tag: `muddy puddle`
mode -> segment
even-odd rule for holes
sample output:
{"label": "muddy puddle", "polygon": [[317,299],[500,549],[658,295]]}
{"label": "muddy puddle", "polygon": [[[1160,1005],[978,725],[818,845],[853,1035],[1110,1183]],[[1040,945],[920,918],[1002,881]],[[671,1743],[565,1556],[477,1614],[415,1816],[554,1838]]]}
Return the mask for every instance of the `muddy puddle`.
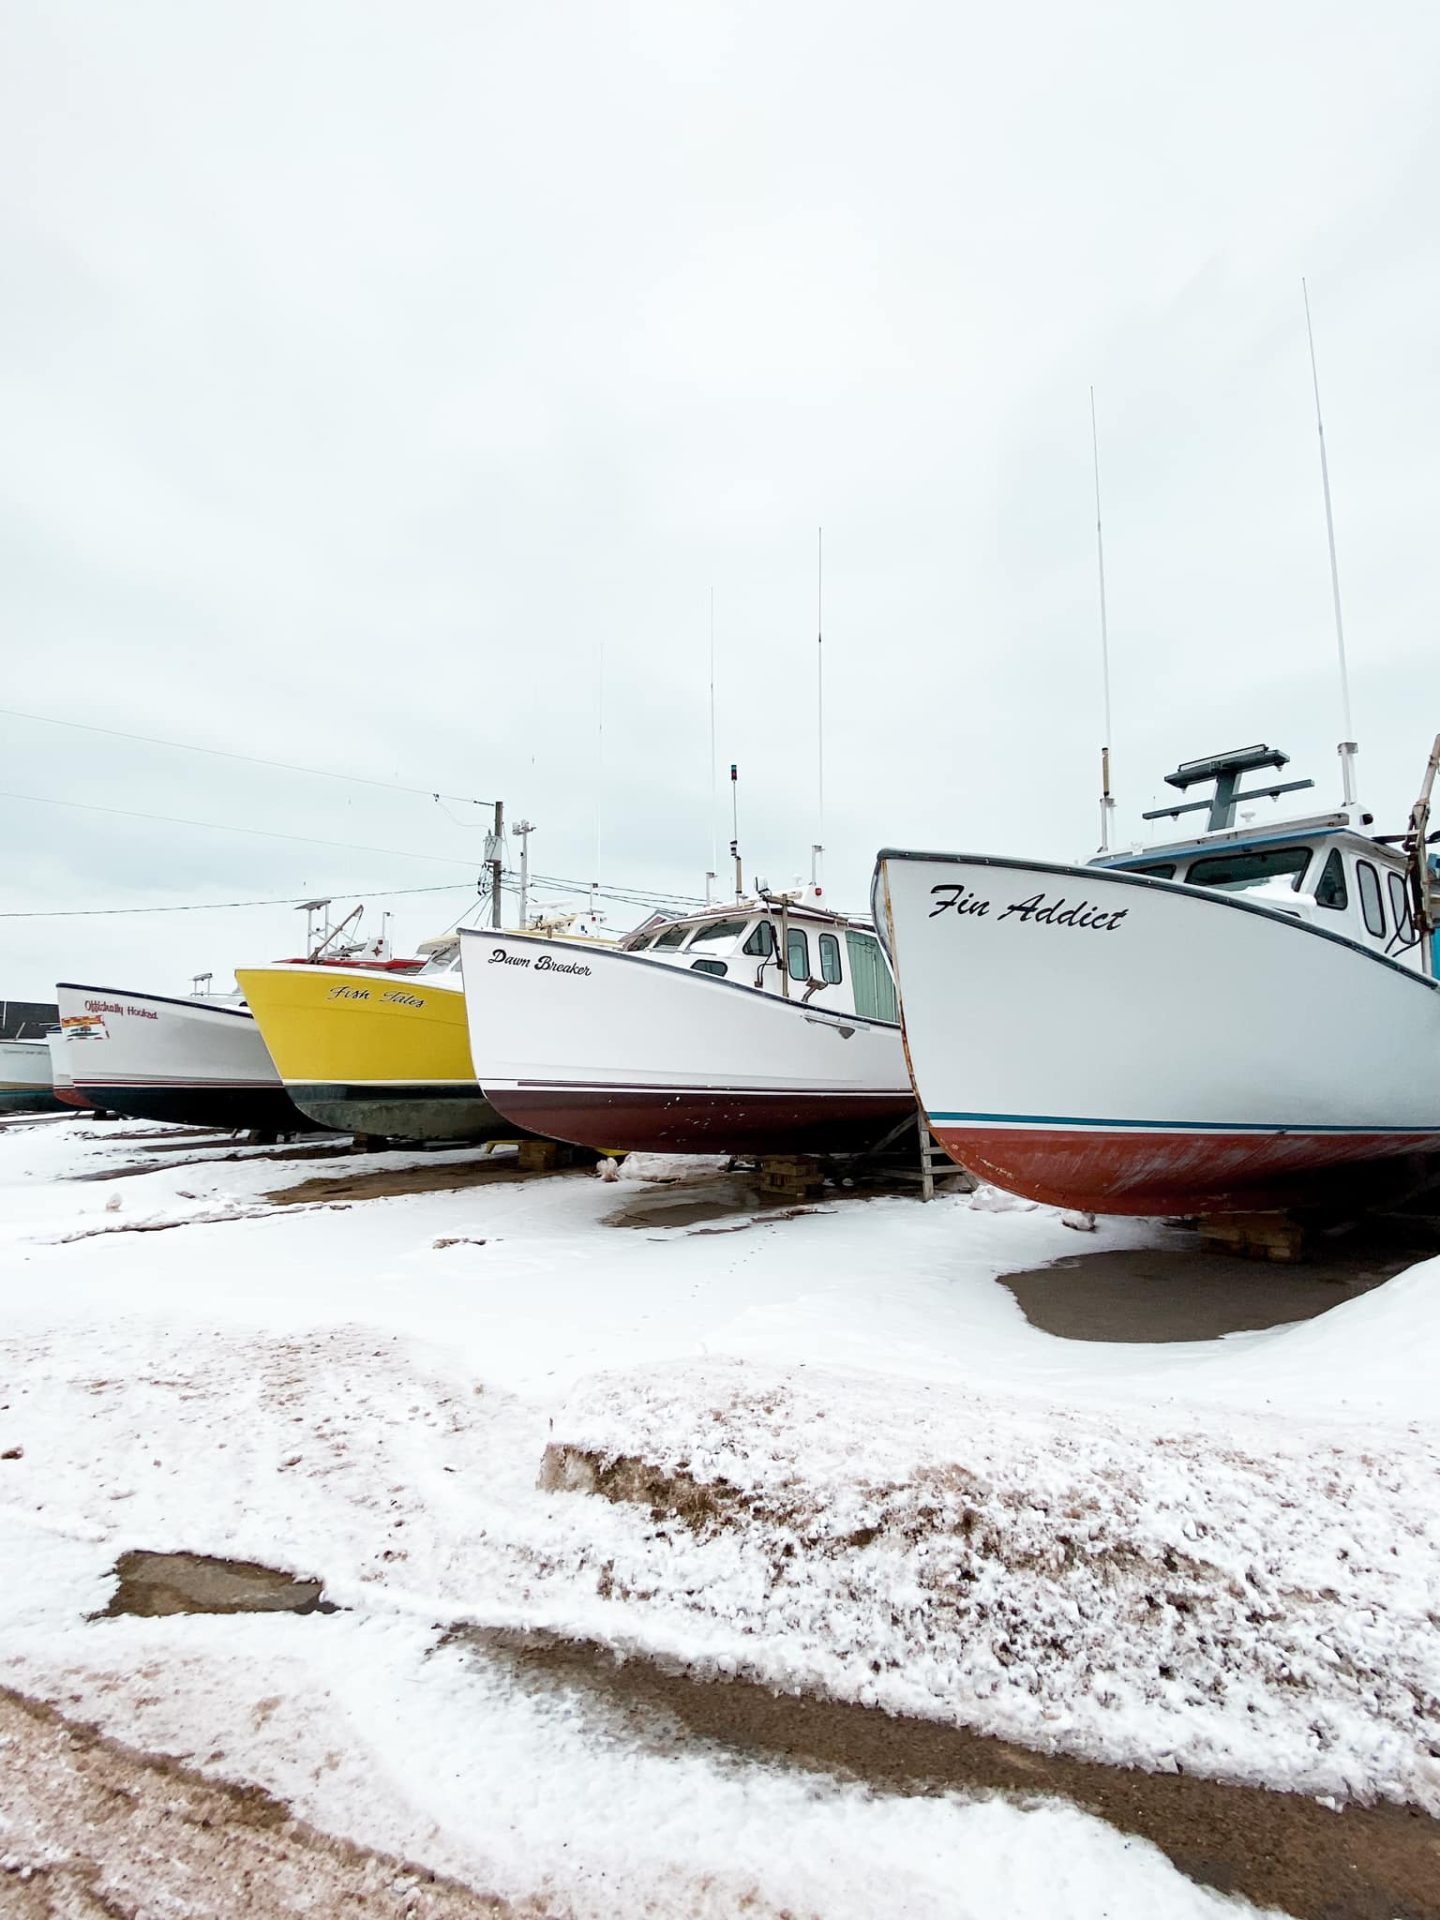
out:
{"label": "muddy puddle", "polygon": [[1214,1339],[1230,1333],[1263,1329],[1311,1318],[1377,1287],[1434,1251],[1433,1244],[1404,1246],[1393,1242],[1345,1243],[1293,1267],[1249,1260],[1210,1250],[1194,1235],[1175,1233],[1171,1244],[1145,1249],[1103,1250],[1067,1257],[1045,1267],[1000,1275],[1032,1324],[1058,1337],[1080,1341],[1164,1343]]}
{"label": "muddy puddle", "polygon": [[257,1564],[184,1553],[159,1553],[137,1550],[122,1554],[114,1570],[119,1585],[100,1617],[130,1616],[153,1617],[181,1614],[224,1614],[248,1612],[285,1612],[299,1614],[336,1611],[323,1597],[323,1582],[297,1579],[288,1573]]}
{"label": "muddy puddle", "polygon": [[680,1753],[698,1741],[722,1753],[830,1774],[887,1793],[930,1795],[948,1792],[1058,1797],[1158,1846],[1191,1879],[1306,1920],[1440,1920],[1440,1822],[1407,1808],[1347,1806],[1337,1811],[1306,1796],[1216,1782],[1182,1774],[1154,1774],[1040,1753],[991,1736],[856,1705],[780,1694],[742,1679],[705,1679],[638,1658],[621,1661],[602,1645],[466,1628],[454,1638],[509,1669],[517,1684],[561,1695],[606,1719],[616,1731],[657,1750]]}
{"label": "muddy puddle", "polygon": [[[265,1193],[263,1198],[273,1205],[283,1206],[350,1201],[457,1190],[514,1182],[536,1177],[521,1171],[513,1154],[465,1161],[387,1169],[357,1169],[354,1174],[333,1178],[317,1178]],[[560,1171],[545,1178],[564,1177],[565,1172],[589,1176],[589,1168]]]}
{"label": "muddy puddle", "polygon": [[737,1229],[752,1223],[748,1217],[759,1208],[759,1187],[755,1177],[738,1174],[701,1182],[691,1181],[671,1186],[659,1185],[629,1191],[622,1205],[604,1218],[604,1225],[627,1229],[692,1227],[724,1222]]}

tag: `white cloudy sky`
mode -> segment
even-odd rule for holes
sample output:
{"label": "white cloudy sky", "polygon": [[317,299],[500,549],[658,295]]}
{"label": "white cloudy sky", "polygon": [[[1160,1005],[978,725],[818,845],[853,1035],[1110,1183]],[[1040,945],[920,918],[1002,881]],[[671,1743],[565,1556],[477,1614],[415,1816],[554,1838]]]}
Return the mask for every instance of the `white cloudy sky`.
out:
{"label": "white cloudy sky", "polygon": [[[1093,847],[1100,707],[1088,386],[1098,392],[1114,676],[1116,775],[1127,836],[1176,760],[1263,737],[1333,791],[1339,723],[1324,528],[1299,279],[1307,274],[1316,318],[1364,788],[1389,825],[1401,821],[1440,717],[1437,574],[1440,14],[1421,4],[1099,5],[427,4],[8,0],[0,52],[0,547],[6,707],[492,799],[536,821],[535,866],[579,878],[606,880],[699,892],[709,860],[708,597],[715,589],[720,760],[740,762],[747,871],[790,879],[815,836],[815,527],[826,529],[827,862],[833,896],[859,905],[880,842],[1082,855]],[[452,919],[482,848],[474,810],[0,716],[0,907],[7,913],[457,884],[459,893],[395,900],[403,941]],[[148,918],[0,919],[0,993],[41,992],[58,976],[166,988],[296,944],[286,908]],[[46,805],[60,799],[392,850],[366,853]]]}

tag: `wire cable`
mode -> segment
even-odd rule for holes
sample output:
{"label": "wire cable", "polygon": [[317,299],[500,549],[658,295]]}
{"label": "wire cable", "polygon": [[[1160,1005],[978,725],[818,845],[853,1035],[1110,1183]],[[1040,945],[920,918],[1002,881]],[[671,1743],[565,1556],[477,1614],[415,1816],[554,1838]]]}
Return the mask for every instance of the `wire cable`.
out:
{"label": "wire cable", "polygon": [[475,864],[460,857],[429,855],[408,850],[380,848],[359,843],[349,843],[254,828],[161,815],[52,797],[0,791],[0,798],[82,810],[155,823],[185,826],[348,851],[357,851],[451,866],[471,866]]}
{"label": "wire cable", "polygon": [[[231,910],[276,906],[301,906],[317,896],[313,893],[301,896],[217,902],[192,902],[180,904],[68,909],[26,910],[0,910],[0,919],[75,917],[105,917],[121,915],[168,914],[184,912]],[[432,886],[398,889],[347,888],[335,890],[337,894],[362,896],[367,899],[380,899],[442,893],[449,894],[461,890],[455,885]]]}
{"label": "wire cable", "polygon": [[0,707],[0,716],[82,731],[149,745],[225,758],[273,769],[289,771],[351,784],[361,784],[419,795],[438,802],[448,801],[491,809],[496,802],[449,794],[393,781],[320,769],[195,743],[175,741],[77,721]]}

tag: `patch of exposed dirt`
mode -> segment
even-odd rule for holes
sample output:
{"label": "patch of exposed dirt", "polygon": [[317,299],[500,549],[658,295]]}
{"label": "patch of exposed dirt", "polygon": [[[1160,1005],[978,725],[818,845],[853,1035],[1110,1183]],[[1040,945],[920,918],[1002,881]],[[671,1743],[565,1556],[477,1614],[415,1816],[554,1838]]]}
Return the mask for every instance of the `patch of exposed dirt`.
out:
{"label": "patch of exposed dirt", "polygon": [[202,1158],[130,1163],[121,1166],[67,1176],[69,1183],[100,1183],[189,1166],[207,1167],[232,1162],[309,1162],[351,1157],[352,1151],[348,1141],[308,1147],[301,1146],[263,1150],[226,1151],[207,1154]]}
{"label": "patch of exposed dirt", "polygon": [[263,1790],[213,1781],[169,1759],[137,1752],[10,1690],[0,1689],[0,1742],[5,1752],[5,1851],[0,1863],[0,1911],[16,1920],[144,1920],[161,1912],[198,1920],[245,1920],[303,1913],[313,1920],[481,1920],[481,1915],[539,1920],[552,1910],[540,1902],[513,1905],[392,1857],[318,1832]]}
{"label": "patch of exposed dirt", "polygon": [[458,1637],[509,1663],[525,1684],[586,1694],[632,1734],[663,1750],[680,1752],[698,1740],[749,1759],[762,1757],[865,1783],[878,1792],[933,1795],[946,1792],[1058,1797],[1157,1845],[1189,1878],[1306,1920],[1440,1920],[1440,1823],[1411,1808],[1348,1805],[1337,1811],[1305,1796],[1053,1756],[967,1730],[842,1702],[780,1694],[746,1679],[710,1679],[640,1658],[620,1659],[607,1647],[531,1634],[467,1630]]}
{"label": "patch of exposed dirt", "polygon": [[1374,1242],[1364,1245],[1345,1242],[1302,1264],[1278,1267],[1204,1248],[1197,1236],[1190,1244],[1081,1253],[1037,1269],[1000,1275],[1031,1323],[1060,1338],[1083,1341],[1162,1343],[1215,1339],[1233,1332],[1257,1330],[1315,1317],[1386,1282],[1425,1255],[1414,1248]]}
{"label": "patch of exposed dirt", "polygon": [[589,1176],[589,1169],[561,1169],[547,1176],[521,1172],[514,1159],[496,1160],[487,1157],[473,1161],[391,1169],[360,1170],[349,1176],[313,1179],[266,1193],[263,1198],[275,1206],[299,1206],[326,1202],[360,1200],[466,1189],[542,1177]]}
{"label": "patch of exposed dirt", "polygon": [[289,1612],[299,1614],[337,1610],[323,1599],[323,1582],[297,1579],[290,1574],[258,1564],[184,1553],[162,1553],[134,1550],[121,1555],[114,1570],[119,1585],[100,1617],[127,1615],[151,1617],[185,1613]]}

